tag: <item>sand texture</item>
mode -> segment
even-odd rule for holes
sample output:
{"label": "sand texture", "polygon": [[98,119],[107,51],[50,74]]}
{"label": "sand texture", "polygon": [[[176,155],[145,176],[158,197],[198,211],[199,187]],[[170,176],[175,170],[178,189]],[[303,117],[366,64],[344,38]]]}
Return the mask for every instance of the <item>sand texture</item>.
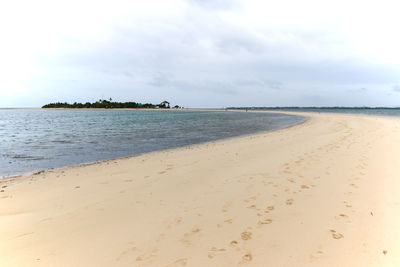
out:
{"label": "sand texture", "polygon": [[400,266],[400,119],[316,113],[307,115],[310,119],[302,124],[282,130],[122,159],[46,172],[26,177],[7,179],[0,182],[0,266],[243,266]]}

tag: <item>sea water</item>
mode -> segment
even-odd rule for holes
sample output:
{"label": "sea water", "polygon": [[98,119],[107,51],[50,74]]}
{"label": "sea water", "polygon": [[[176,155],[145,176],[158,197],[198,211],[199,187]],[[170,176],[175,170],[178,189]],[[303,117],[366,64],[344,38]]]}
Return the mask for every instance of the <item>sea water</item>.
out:
{"label": "sea water", "polygon": [[43,110],[15,109],[13,110],[0,110],[0,177],[31,173],[36,171],[104,160],[196,144],[227,138],[283,128],[305,121],[305,117],[279,114],[243,112],[209,111],[160,111],[138,110]]}
{"label": "sea water", "polygon": [[310,108],[304,107],[306,108],[257,108],[257,110],[280,111],[284,111],[305,112],[309,112],[330,113],[353,114],[368,115],[373,116],[396,117],[400,117],[400,108]]}

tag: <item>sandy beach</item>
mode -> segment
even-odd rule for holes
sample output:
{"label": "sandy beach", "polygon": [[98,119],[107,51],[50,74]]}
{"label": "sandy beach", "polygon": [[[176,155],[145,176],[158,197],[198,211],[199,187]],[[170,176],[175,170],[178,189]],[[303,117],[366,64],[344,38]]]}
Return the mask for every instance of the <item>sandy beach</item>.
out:
{"label": "sandy beach", "polygon": [[250,266],[400,266],[400,119],[336,114],[301,113],[310,117],[305,123],[281,130],[121,159],[45,172],[30,176],[0,180],[0,266]]}

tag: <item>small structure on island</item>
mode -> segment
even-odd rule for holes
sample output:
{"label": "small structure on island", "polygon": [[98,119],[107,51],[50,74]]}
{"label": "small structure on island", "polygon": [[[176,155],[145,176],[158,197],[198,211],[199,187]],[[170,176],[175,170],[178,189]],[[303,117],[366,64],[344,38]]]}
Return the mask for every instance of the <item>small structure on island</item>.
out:
{"label": "small structure on island", "polygon": [[170,103],[168,101],[164,101],[162,102],[158,105],[160,108],[170,108]]}

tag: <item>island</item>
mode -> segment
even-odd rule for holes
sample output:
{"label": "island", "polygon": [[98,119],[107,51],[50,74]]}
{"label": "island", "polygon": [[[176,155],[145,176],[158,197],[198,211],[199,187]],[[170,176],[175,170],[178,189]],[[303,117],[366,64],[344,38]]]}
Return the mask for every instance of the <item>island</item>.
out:
{"label": "island", "polygon": [[[92,102],[80,103],[74,102],[72,105],[66,102],[62,102],[50,103],[42,106],[43,109],[50,108],[74,108],[72,109],[79,108],[98,108],[102,109],[125,108],[133,108],[137,109],[142,108],[162,108],[167,109],[171,108],[170,104],[168,101],[164,101],[159,104],[145,103],[145,104],[134,102],[113,102],[111,97],[109,100],[103,100],[101,99],[95,102],[91,103]],[[176,105],[172,107],[173,108],[183,108],[177,105]]]}

